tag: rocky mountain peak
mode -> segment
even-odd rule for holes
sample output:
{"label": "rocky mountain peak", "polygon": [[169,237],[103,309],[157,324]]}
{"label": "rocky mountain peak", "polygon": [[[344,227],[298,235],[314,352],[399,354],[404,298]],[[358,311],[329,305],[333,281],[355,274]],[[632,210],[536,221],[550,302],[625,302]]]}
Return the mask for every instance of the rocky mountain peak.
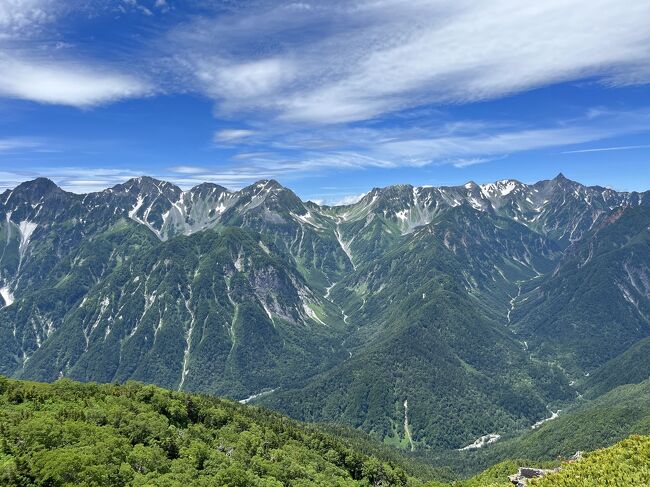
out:
{"label": "rocky mountain peak", "polygon": [[159,180],[148,176],[141,176],[129,180],[122,184],[115,186],[111,189],[115,192],[125,192],[130,194],[151,195],[153,196],[162,195],[172,200],[176,200],[182,192],[180,188],[173,184],[166,181]]}
{"label": "rocky mountain peak", "polygon": [[52,180],[44,177],[40,177],[33,180],[24,182],[19,185],[13,190],[10,191],[5,200],[5,204],[9,204],[10,199],[19,198],[31,202],[38,201],[54,193],[63,193],[63,190],[56,185]]}

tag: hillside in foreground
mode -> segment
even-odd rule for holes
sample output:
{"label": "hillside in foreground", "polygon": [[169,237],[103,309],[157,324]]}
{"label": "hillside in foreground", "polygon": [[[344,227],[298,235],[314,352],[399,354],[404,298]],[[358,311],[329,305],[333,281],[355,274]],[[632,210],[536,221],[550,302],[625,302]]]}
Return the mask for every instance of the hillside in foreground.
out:
{"label": "hillside in foreground", "polygon": [[121,485],[144,486],[277,486],[292,485],[353,486],[360,485],[433,486],[405,472],[417,470],[417,476],[428,477],[433,473],[425,467],[400,463],[400,457],[378,445],[376,455],[358,452],[354,446],[320,430],[262,409],[212,397],[180,393],[132,382],[122,385],[83,384],[64,379],[51,384],[9,380],[0,376],[0,484],[10,486],[46,485],[51,486],[108,486]]}
{"label": "hillside in foreground", "polygon": [[[562,463],[559,467],[558,471],[550,473],[540,478],[530,479],[527,483],[527,487],[572,487],[595,486],[621,486],[628,485],[633,486],[650,485],[650,436],[633,436],[610,447],[587,453],[580,461]],[[506,461],[489,469],[469,481],[462,483],[462,487],[509,487],[513,485],[507,478],[512,471],[517,469],[517,462]]]}
{"label": "hillside in foreground", "polygon": [[[433,469],[361,435],[335,434],[336,430],[301,423],[263,409],[213,397],[176,392],[133,382],[124,385],[81,383],[63,379],[51,384],[11,380],[0,377],[0,484],[10,486],[109,486],[118,485],[141,486],[372,486],[439,487],[446,485],[466,487],[511,485],[507,478],[521,466],[556,467],[557,461],[505,460],[471,479],[448,484],[432,479],[444,477],[444,471]],[[624,485],[646,485],[650,478],[650,436],[634,436],[606,449],[589,453],[580,461],[561,465],[562,471],[528,484],[541,486]]]}

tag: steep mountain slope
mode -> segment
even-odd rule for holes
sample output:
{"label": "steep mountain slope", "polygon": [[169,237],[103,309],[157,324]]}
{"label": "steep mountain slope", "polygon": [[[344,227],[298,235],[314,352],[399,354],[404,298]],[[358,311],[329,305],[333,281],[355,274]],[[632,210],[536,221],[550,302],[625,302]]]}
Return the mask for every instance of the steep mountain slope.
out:
{"label": "steep mountain slope", "polygon": [[32,270],[38,277],[38,284],[24,289],[11,305],[0,309],[0,352],[0,370],[4,373],[12,373],[25,365],[34,352],[46,343],[62,326],[66,316],[76,309],[84,296],[118,265],[143,249],[148,251],[158,242],[149,231],[131,222],[123,220],[95,236],[81,241],[78,248],[71,250],[69,254],[58,261],[48,273],[48,261],[31,255],[27,259]]}
{"label": "steep mountain slope", "polygon": [[[463,186],[451,187],[414,187],[410,185],[399,185],[386,188],[375,188],[354,205],[336,208],[335,212],[341,224],[343,234],[350,241],[349,246],[354,253],[356,241],[360,246],[363,239],[356,233],[372,224],[369,229],[376,230],[376,219],[382,220],[384,232],[389,234],[408,234],[418,227],[431,223],[442,210],[466,204],[477,210],[514,220],[541,234],[546,235],[563,246],[578,240],[613,209],[622,206],[650,206],[650,192],[640,193],[626,193],[600,187],[587,187],[566,178],[561,174],[555,178],[529,185],[513,180],[506,180],[480,185],[470,182]],[[384,234],[383,238],[392,239]],[[360,228],[358,222],[363,222]]]}
{"label": "steep mountain slope", "polygon": [[77,379],[108,382],[135,378],[175,388],[223,393],[235,397],[245,397],[264,389],[277,387],[320,369],[344,354],[337,340],[337,317],[326,314],[332,307],[313,294],[300,275],[290,263],[273,256],[267,246],[255,234],[237,229],[228,229],[220,232],[207,231],[171,240],[129,255],[123,263],[90,290],[80,303],[66,313],[54,336],[40,347],[24,365],[20,376],[50,381],[62,374]]}
{"label": "steep mountain slope", "polygon": [[0,280],[4,302],[8,303],[23,291],[37,287],[61,258],[67,255],[81,244],[88,234],[102,230],[108,223],[105,218],[88,219],[88,212],[82,203],[82,196],[65,192],[47,179],[41,178],[20,185],[12,191],[7,191],[0,197],[1,203],[0,236],[3,246],[0,255]]}
{"label": "steep mountain slope", "polygon": [[[78,317],[82,299],[89,307],[88,316],[114,318],[108,309],[102,310],[105,297],[91,300],[93,287],[126,285],[109,274],[127,260],[156,254],[165,247],[158,244],[174,241],[174,235],[197,235],[208,228],[226,228],[221,220],[240,227],[262,229],[265,239],[256,236],[255,253],[265,252],[275,259],[276,271],[288,271],[294,283],[299,283],[300,300],[295,302],[259,301],[266,308],[261,316],[256,309],[250,317],[246,305],[242,309],[247,324],[268,324],[271,313],[303,325],[305,320],[322,325],[322,319],[333,313],[327,324],[333,330],[342,317],[330,302],[318,303],[329,280],[325,272],[337,273],[351,265],[332,233],[323,230],[324,225],[309,216],[307,207],[292,193],[272,181],[264,181],[234,194],[216,185],[204,184],[185,192],[168,183],[142,177],[99,193],[77,195],[62,191],[50,181],[40,178],[3,194],[4,217],[0,226],[0,239],[4,244],[0,258],[0,304],[2,352],[0,371],[50,379],[72,368],[81,355],[95,356],[88,320]],[[306,362],[323,367],[330,362],[319,355],[318,334],[294,325],[289,342],[301,341],[305,347],[300,352],[312,358],[294,364],[301,376],[311,371]],[[145,311],[135,297],[128,303],[119,302],[122,318],[135,331],[141,316],[132,314],[136,308],[145,318]],[[216,379],[210,390],[236,395],[259,392],[248,387],[260,383],[260,378],[244,380],[250,385],[245,387],[234,381],[230,388],[218,388],[223,379]],[[293,377],[284,362],[290,358],[274,361],[277,379],[259,388],[274,387]],[[180,311],[171,311],[166,320],[179,320],[179,329],[187,329],[192,318],[184,306]],[[251,342],[247,357],[254,358],[252,342],[265,343],[254,327],[245,335]],[[178,282],[172,291],[178,293],[172,299],[177,303],[188,301],[184,283]],[[230,301],[227,314],[220,307],[216,321],[236,322]],[[330,330],[326,348],[334,357],[341,345],[328,342],[337,333]],[[111,377],[110,370],[78,375],[87,379]],[[172,377],[156,378],[150,373],[149,380],[173,386]],[[268,278],[267,286],[275,286],[274,275],[254,277],[261,283]],[[234,256],[231,265],[239,266],[242,256]],[[138,365],[145,353],[136,353]],[[196,258],[188,265],[198,265]],[[236,241],[242,234],[230,237]]]}
{"label": "steep mountain slope", "polygon": [[[478,296],[493,308],[510,300],[510,294],[517,292],[517,283],[539,277],[541,272],[547,272],[553,268],[553,261],[561,255],[559,248],[554,242],[518,223],[492,214],[486,214],[465,204],[442,210],[432,222],[413,230],[409,237],[379,258],[370,258],[360,265],[357,272],[351,274],[332,290],[332,295],[344,302],[351,293],[342,293],[338,290],[358,291],[360,287],[367,291],[364,295],[367,300],[374,300],[368,308],[370,314],[379,309],[386,308],[386,304],[402,300],[411,292],[415,291],[412,286],[407,286],[405,295],[403,284],[413,282],[421,285],[427,282],[427,271],[434,269],[448,275],[470,295]],[[507,321],[507,305],[500,310],[489,311],[495,316],[501,315]],[[395,297],[387,294],[389,289],[401,294]],[[364,317],[375,321],[379,317],[375,314]]]}
{"label": "steep mountain slope", "polygon": [[494,310],[490,305],[500,299],[505,302],[515,279],[535,277],[534,262],[543,269],[551,265],[547,255],[554,255],[554,246],[524,226],[496,217],[494,222],[486,221],[480,212],[465,204],[442,211],[436,220],[414,232],[411,239],[379,259],[358,266],[356,271],[335,286],[331,293],[334,302],[342,302],[350,323],[358,325],[346,342],[351,351],[351,359],[313,380],[299,391],[283,391],[263,399],[262,403],[307,420],[345,421],[388,441],[410,448],[420,445],[459,448],[488,433],[500,433],[529,424],[548,415],[546,405],[550,402],[569,399],[574,396],[560,370],[530,360],[523,344],[506,328],[507,308]]}
{"label": "steep mountain slope", "polygon": [[650,377],[650,338],[646,338],[631,346],[628,350],[610,360],[587,377],[582,380],[580,386],[584,390],[583,395],[587,398],[593,398],[598,397],[621,385],[630,384],[637,384],[645,380]]}
{"label": "steep mountain slope", "polygon": [[522,294],[513,313],[514,328],[529,344],[529,348],[539,355],[557,360],[578,379],[583,372],[589,372],[621,353],[637,341],[650,335],[650,206],[618,208],[581,240],[570,247],[552,275]]}
{"label": "steep mountain slope", "polygon": [[161,240],[168,240],[178,235],[190,235],[202,230],[224,226],[233,226],[252,229],[263,233],[277,245],[295,258],[304,273],[317,283],[326,285],[328,278],[349,269],[350,263],[334,237],[332,219],[323,214],[316,205],[304,203],[291,191],[272,180],[261,181],[236,192],[231,192],[220,186],[206,183],[185,191],[169,183],[145,177],[141,177],[92,196],[87,200],[99,200],[119,209],[122,214],[146,226]]}

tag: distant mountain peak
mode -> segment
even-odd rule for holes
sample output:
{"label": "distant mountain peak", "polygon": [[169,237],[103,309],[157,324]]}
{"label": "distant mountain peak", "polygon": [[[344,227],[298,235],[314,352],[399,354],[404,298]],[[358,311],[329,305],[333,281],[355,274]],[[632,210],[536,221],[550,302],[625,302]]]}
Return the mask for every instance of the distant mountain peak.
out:
{"label": "distant mountain peak", "polygon": [[45,177],[38,177],[36,179],[24,182],[19,185],[15,190],[24,189],[33,191],[48,192],[58,190],[60,189],[59,186],[50,179]]}
{"label": "distant mountain peak", "polygon": [[45,197],[55,193],[64,193],[64,191],[51,180],[44,177],[40,177],[33,180],[27,181],[22,183],[12,190],[4,203],[8,204],[11,199],[16,198],[27,201],[32,202],[40,201]]}
{"label": "distant mountain peak", "polygon": [[223,186],[219,185],[215,183],[208,182],[204,182],[202,183],[197,185],[193,187],[190,191],[216,190],[224,191],[228,191],[228,189]]}
{"label": "distant mountain peak", "polygon": [[480,185],[482,191],[489,196],[507,196],[512,192],[519,187],[524,187],[523,183],[513,179],[504,179],[492,183],[488,183]]}
{"label": "distant mountain peak", "polygon": [[284,186],[280,184],[277,180],[273,179],[262,179],[264,180],[260,180],[253,185],[254,186],[261,188],[268,189],[286,189]]}
{"label": "distant mountain peak", "polygon": [[161,180],[148,176],[140,176],[130,179],[122,184],[117,185],[110,189],[114,191],[125,191],[130,193],[134,192],[139,193],[160,193],[169,198],[177,199],[183,191],[180,188],[169,182]]}
{"label": "distant mountain peak", "polygon": [[551,181],[558,185],[562,185],[567,186],[565,185],[574,186],[583,186],[582,184],[572,180],[568,178],[561,172]]}

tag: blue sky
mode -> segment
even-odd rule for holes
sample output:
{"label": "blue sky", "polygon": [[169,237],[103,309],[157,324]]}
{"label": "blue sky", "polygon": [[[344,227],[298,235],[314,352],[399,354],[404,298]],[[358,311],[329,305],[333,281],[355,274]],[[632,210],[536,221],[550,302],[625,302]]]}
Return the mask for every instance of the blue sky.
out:
{"label": "blue sky", "polygon": [[227,0],[218,1],[128,0],[0,0],[0,189],[40,175],[50,177],[66,189],[79,192],[99,190],[143,173],[168,180],[187,188],[207,180],[235,189],[262,178],[275,178],[305,198],[332,203],[351,200],[375,186],[394,184],[447,185],[515,178],[528,183],[560,173],[582,182],[629,190],[650,190],[650,2],[641,0],[548,0],[544,2],[449,0],[333,0],[327,1]]}

